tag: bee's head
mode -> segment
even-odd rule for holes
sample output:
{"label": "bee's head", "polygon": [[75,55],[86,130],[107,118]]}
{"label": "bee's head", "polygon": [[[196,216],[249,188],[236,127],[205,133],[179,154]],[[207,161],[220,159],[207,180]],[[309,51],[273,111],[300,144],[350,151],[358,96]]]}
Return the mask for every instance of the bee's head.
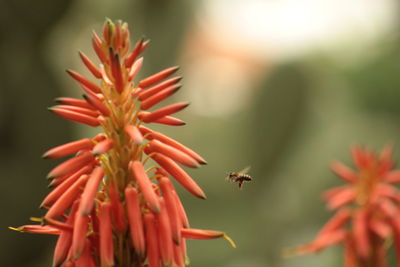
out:
{"label": "bee's head", "polygon": [[234,172],[230,172],[228,173],[227,174],[227,178],[228,180],[235,179],[236,176]]}

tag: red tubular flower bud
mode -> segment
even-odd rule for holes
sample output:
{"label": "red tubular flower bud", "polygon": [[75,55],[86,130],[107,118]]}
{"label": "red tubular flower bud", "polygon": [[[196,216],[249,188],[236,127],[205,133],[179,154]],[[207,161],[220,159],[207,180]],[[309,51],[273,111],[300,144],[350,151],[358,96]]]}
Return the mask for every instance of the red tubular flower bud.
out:
{"label": "red tubular flower bud", "polygon": [[85,216],[89,214],[91,211],[93,207],[94,203],[94,199],[98,190],[99,185],[104,175],[104,169],[100,167],[96,167],[91,174],[87,182],[84,190],[82,194],[81,199],[79,211],[81,215]]}
{"label": "red tubular flower bud", "polygon": [[331,232],[324,233],[323,235],[319,236],[319,238],[308,244],[299,247],[296,252],[301,254],[306,253],[314,252],[318,252],[326,248],[327,247],[338,243],[344,241],[345,237],[346,237],[347,233],[346,231],[342,229],[338,229],[338,230]]}
{"label": "red tubular flower bud", "polygon": [[103,154],[107,152],[113,147],[114,143],[113,139],[106,139],[102,141],[95,145],[92,151],[93,154],[96,155]]}
{"label": "red tubular flower bud", "polygon": [[157,140],[151,140],[147,149],[151,152],[158,152],[170,158],[175,161],[180,163],[188,167],[194,168],[198,168],[200,166],[197,161],[185,153],[173,147],[161,142]]}
{"label": "red tubular flower bud", "polygon": [[67,143],[56,147],[49,150],[43,154],[42,158],[46,158],[45,159],[49,158],[54,159],[63,157],[76,153],[81,150],[87,149],[91,149],[94,145],[94,143],[89,138],[85,138],[83,139]]}
{"label": "red tubular flower bud", "polygon": [[389,183],[400,183],[400,170],[389,171],[384,177],[384,180]]}
{"label": "red tubular flower bud", "polygon": [[[61,265],[66,259],[72,243],[72,236],[73,232],[71,231],[61,231],[59,238],[58,238],[56,246],[54,251],[53,262],[53,266],[61,266]],[[69,213],[66,223],[67,224],[73,227],[75,215],[77,211],[79,203],[79,201],[75,201],[72,207],[70,214]]]}
{"label": "red tubular flower bud", "polygon": [[102,48],[102,42],[98,35],[94,32],[93,31],[92,40],[92,46],[101,62],[104,63],[108,62],[107,58]]}
{"label": "red tubular flower bud", "polygon": [[94,157],[92,153],[88,152],[85,152],[77,156],[67,160],[58,165],[50,171],[47,177],[50,179],[56,177],[61,176],[79,169],[86,165],[89,162],[94,159]]}
{"label": "red tubular flower bud", "polygon": [[95,108],[91,105],[85,100],[78,99],[67,97],[60,97],[55,99],[56,102],[64,105],[68,105],[80,107],[88,109],[92,109]]}
{"label": "red tubular flower bud", "polygon": [[361,258],[366,259],[369,257],[371,249],[370,244],[370,240],[368,226],[368,215],[366,211],[367,210],[357,210],[354,216],[353,231],[355,244],[358,254]]}
{"label": "red tubular flower bud", "polygon": [[139,93],[139,99],[140,101],[144,101],[158,93],[163,90],[167,88],[176,88],[177,90],[182,86],[176,83],[183,79],[180,76],[178,77],[171,78],[159,84],[145,90]]}
{"label": "red tubular flower bud", "polygon": [[100,114],[95,110],[93,109],[89,109],[75,106],[67,105],[57,105],[52,107],[49,109],[56,110],[67,110],[71,111],[84,115],[95,117],[96,117]]}
{"label": "red tubular flower bud", "polygon": [[182,250],[181,246],[177,245],[178,244],[173,244],[174,263],[176,266],[181,267],[185,267],[185,257]]}
{"label": "red tubular flower bud", "polygon": [[224,233],[219,231],[207,230],[198,229],[190,228],[185,228],[187,229],[182,229],[181,232],[183,238],[194,239],[212,239],[219,238],[224,236]]}
{"label": "red tubular flower bud", "polygon": [[111,222],[111,204],[108,202],[101,204],[99,214],[100,248],[100,259],[102,267],[109,267],[114,266],[114,255],[113,242]]}
{"label": "red tubular flower bud", "polygon": [[137,190],[132,187],[127,187],[125,190],[125,196],[127,207],[127,213],[130,229],[130,236],[133,246],[135,250],[139,255],[144,256],[145,250],[145,241],[143,224],[142,215],[140,208],[140,202]]}
{"label": "red tubular flower bud", "polygon": [[48,218],[46,218],[46,217],[42,219],[42,223],[49,225],[62,231],[68,231],[72,232],[73,228],[72,226],[67,224],[67,223],[59,221],[54,219]]}
{"label": "red tubular flower bud", "polygon": [[329,199],[327,199],[328,204],[328,208],[332,209],[336,209],[352,201],[356,198],[356,194],[353,188],[345,188],[339,192],[335,194]]}
{"label": "red tubular flower bud", "polygon": [[142,38],[136,43],[131,53],[126,57],[124,62],[126,67],[129,68],[130,68],[135,61],[138,56],[139,56],[141,52],[144,39]]}
{"label": "red tubular flower bud", "polygon": [[184,171],[172,160],[158,153],[157,153],[151,157],[163,168],[176,179],[176,181],[182,185],[185,189],[194,195],[200,198],[205,199],[206,197],[203,191],[202,190],[185,171]]}
{"label": "red tubular flower bud", "polygon": [[102,77],[100,70],[97,67],[83,52],[79,52],[79,55],[81,59],[90,72],[97,78],[101,79]]}
{"label": "red tubular flower bud", "polygon": [[115,55],[112,49],[110,49],[111,69],[112,76],[114,77],[114,85],[117,92],[120,93],[122,92],[124,88],[123,89],[124,84],[121,68],[120,61],[119,57],[117,53]]}
{"label": "red tubular flower bud", "polygon": [[62,176],[56,177],[53,179],[51,181],[48,187],[51,188],[56,187],[61,184],[66,180],[82,170],[82,173],[78,176],[85,174],[87,174],[91,172],[94,166],[98,164],[96,160],[93,160],[87,164],[83,168],[79,169],[76,171],[74,171]]}
{"label": "red tubular flower bud", "polygon": [[357,259],[357,254],[355,250],[354,242],[351,237],[350,235],[347,235],[344,241],[345,252],[344,253],[344,266],[347,267],[356,267],[358,266]]}
{"label": "red tubular flower bud", "polygon": [[87,102],[91,104],[94,107],[103,115],[107,117],[110,115],[110,112],[106,105],[104,104],[103,103],[99,98],[92,94],[88,94],[83,96]]}
{"label": "red tubular flower bud", "polygon": [[181,223],[184,228],[189,228],[189,221],[183,205],[179,198],[178,194],[174,191],[173,192],[174,197],[178,210],[178,212]]}
{"label": "red tubular flower bud", "polygon": [[92,116],[83,114],[81,113],[66,109],[56,108],[49,108],[50,111],[63,118],[69,120],[84,124],[89,126],[96,127],[100,125],[100,123],[97,118]]}
{"label": "red tubular flower bud", "polygon": [[155,121],[164,117],[178,112],[185,108],[190,104],[186,102],[179,102],[156,110],[148,113],[142,113],[144,112],[139,113],[139,117],[143,122],[148,123],[155,122]]}
{"label": "red tubular flower bud", "polygon": [[197,161],[198,163],[203,164],[207,164],[207,163],[202,157],[192,150],[175,140],[161,133],[151,130],[148,128],[141,125],[139,128],[143,135],[146,135],[146,138],[150,140],[155,139],[156,139],[183,152],[185,153]]}
{"label": "red tubular flower bud", "polygon": [[144,79],[139,82],[139,87],[144,89],[149,87],[157,83],[171,75],[176,72],[179,68],[178,66],[174,66],[176,67],[171,67],[159,72]]}
{"label": "red tubular flower bud", "polygon": [[168,178],[166,177],[161,177],[159,180],[159,185],[163,194],[163,195],[165,202],[165,206],[167,210],[170,222],[170,223],[172,234],[173,241],[177,244],[181,243],[180,242],[181,237],[180,230],[181,226],[180,219],[178,212],[178,205],[175,200],[174,194],[173,193],[174,189],[172,184]]}
{"label": "red tubular flower bud", "polygon": [[128,125],[124,127],[124,129],[125,133],[131,138],[134,143],[138,144],[142,144],[144,140],[144,139],[141,133],[137,127],[133,125]]}
{"label": "red tubular flower bud", "polygon": [[142,110],[147,110],[154,106],[173,94],[180,89],[180,85],[173,85],[175,86],[171,86],[157,93],[143,101],[140,106]]}
{"label": "red tubular flower bud", "polygon": [[132,175],[137,183],[142,194],[144,198],[150,209],[156,213],[158,213],[160,209],[160,206],[158,198],[154,191],[152,187],[152,184],[148,177],[142,164],[140,161],[135,161],[131,163],[130,167]]}
{"label": "red tubular flower bud", "polygon": [[392,235],[392,230],[390,226],[390,225],[385,222],[378,220],[371,220],[370,223],[369,228],[377,235],[381,238],[383,239],[390,238],[391,233]]}
{"label": "red tubular flower bud", "polygon": [[47,234],[58,235],[62,232],[60,230],[54,227],[46,225],[42,226],[43,225],[25,225],[16,228],[12,227],[9,227],[9,229],[20,232],[34,233],[39,234]]}
{"label": "red tubular flower bud", "polygon": [[220,238],[222,237],[226,239],[233,247],[237,247],[236,246],[232,240],[232,239],[227,236],[224,232],[210,230],[206,230],[190,228],[185,228],[181,229],[182,238],[195,239],[202,239],[200,240],[211,239]]}
{"label": "red tubular flower bud", "polygon": [[80,257],[85,248],[86,236],[88,228],[89,217],[87,216],[83,216],[78,213],[75,216],[74,225],[74,229],[72,239],[72,248],[71,246],[72,254],[72,258],[76,259]]}
{"label": "red tubular flower bud", "polygon": [[129,71],[128,76],[128,81],[131,81],[136,75],[140,70],[143,64],[143,58],[139,58],[139,59],[134,62],[136,63],[134,63]]}
{"label": "red tubular flower bud", "polygon": [[340,162],[334,162],[331,164],[331,168],[334,173],[344,180],[348,182],[353,183],[357,181],[357,174],[347,166]]}
{"label": "red tubular flower bud", "polygon": [[120,199],[119,193],[117,192],[114,184],[110,184],[108,190],[109,188],[108,194],[109,194],[112,211],[111,215],[112,217],[112,221],[115,228],[119,233],[123,233],[126,231],[127,225],[125,218],[124,209]]}
{"label": "red tubular flower bud", "polygon": [[327,222],[321,230],[320,233],[325,233],[334,231],[338,229],[342,226],[351,218],[352,212],[350,209],[344,208],[340,210]]}
{"label": "red tubular flower bud", "polygon": [[[183,121],[174,117],[170,116],[166,116],[151,122],[153,123],[157,123],[172,126],[182,126],[187,124]],[[140,118],[140,113],[143,113],[144,115],[144,112],[140,112],[139,115]]]}
{"label": "red tubular flower bud", "polygon": [[81,191],[81,187],[85,185],[88,179],[88,175],[84,175],[79,178],[79,179],[62,194],[46,213],[45,217],[56,219],[63,215],[63,214],[72,204],[74,202]]}
{"label": "red tubular flower bud", "polygon": [[160,254],[158,240],[158,234],[156,228],[154,215],[150,213],[146,213],[145,215],[144,213],[144,223],[146,231],[145,233],[146,237],[147,251],[146,249],[147,255],[147,257],[149,265],[148,267],[159,267],[160,265]]}
{"label": "red tubular flower bud", "polygon": [[172,232],[168,214],[166,208],[164,199],[160,196],[160,212],[156,216],[156,226],[158,231],[159,245],[160,253],[162,261],[164,266],[168,266],[172,264],[173,260],[173,249]]}
{"label": "red tubular flower bud", "polygon": [[92,245],[89,239],[87,238],[85,238],[85,243],[83,252],[80,257],[76,260],[75,265],[75,267],[97,267],[95,261],[91,252],[92,250]]}
{"label": "red tubular flower bud", "polygon": [[65,192],[83,175],[89,173],[87,172],[91,171],[91,167],[87,166],[85,166],[65,179],[61,184],[48,194],[41,204],[40,207],[49,207]]}
{"label": "red tubular flower bud", "polygon": [[101,93],[101,89],[97,85],[92,82],[88,80],[84,77],[78,73],[74,71],[70,70],[67,70],[67,73],[80,84],[88,88],[95,93]]}

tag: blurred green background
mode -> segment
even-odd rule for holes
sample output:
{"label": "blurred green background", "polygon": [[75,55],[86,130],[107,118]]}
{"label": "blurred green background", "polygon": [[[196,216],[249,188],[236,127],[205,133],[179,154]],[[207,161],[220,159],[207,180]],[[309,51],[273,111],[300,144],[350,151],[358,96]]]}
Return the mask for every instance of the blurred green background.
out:
{"label": "blurred green background", "polygon": [[[255,267],[323,266],[328,267],[341,266],[341,248],[335,247],[316,255],[283,259],[280,250],[312,240],[322,225],[333,214],[326,210],[320,195],[324,190],[341,183],[329,170],[330,160],[339,159],[350,164],[349,146],[357,143],[379,150],[392,141],[397,149],[400,135],[400,67],[399,4],[394,0],[371,1],[315,0],[204,0],[200,1],[176,0],[108,0],[54,1],[0,0],[0,169],[1,175],[0,266],[50,266],[55,238],[12,232],[6,227],[27,224],[30,216],[41,216],[42,212],[37,208],[48,191],[45,176],[55,162],[44,161],[39,156],[50,147],[82,137],[94,135],[95,131],[55,117],[46,110],[57,96],[80,96],[79,88],[64,72],[68,67],[85,73],[77,53],[80,49],[94,59],[90,39],[92,29],[99,32],[105,17],[128,21],[134,41],[145,35],[152,42],[145,54],[145,65],[141,72],[142,77],[172,65],[181,65],[184,87],[172,100],[192,102],[191,107],[177,116],[188,122],[186,126],[177,128],[155,127],[194,149],[206,158],[209,164],[201,169],[190,172],[208,195],[207,201],[199,200],[179,190],[193,227],[226,231],[239,246],[234,250],[223,240],[189,241],[190,266]],[[254,181],[239,191],[236,185],[225,182],[226,172],[239,170],[250,165]]]}

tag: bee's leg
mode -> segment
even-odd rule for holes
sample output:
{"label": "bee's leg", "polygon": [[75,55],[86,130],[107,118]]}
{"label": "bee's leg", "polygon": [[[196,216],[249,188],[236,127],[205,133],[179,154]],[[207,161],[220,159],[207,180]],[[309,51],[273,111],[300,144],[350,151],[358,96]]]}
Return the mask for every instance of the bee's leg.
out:
{"label": "bee's leg", "polygon": [[240,191],[241,189],[242,191],[243,182],[244,181],[239,181],[238,183]]}

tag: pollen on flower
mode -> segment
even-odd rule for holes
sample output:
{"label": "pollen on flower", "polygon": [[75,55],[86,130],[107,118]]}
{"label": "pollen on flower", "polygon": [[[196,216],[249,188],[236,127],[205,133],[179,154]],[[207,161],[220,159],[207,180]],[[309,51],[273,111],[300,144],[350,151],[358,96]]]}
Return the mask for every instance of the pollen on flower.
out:
{"label": "pollen on flower", "polygon": [[[132,50],[128,25],[120,21],[115,23],[107,19],[102,30],[102,37],[93,31],[92,45],[100,65],[81,52],[78,52],[83,64],[91,74],[90,79],[73,70],[66,71],[83,91],[82,99],[62,97],[56,99],[57,105],[48,109],[55,114],[65,119],[92,127],[101,128],[102,132],[95,136],[65,143],[45,152],[42,158],[53,159],[69,157],[51,170],[47,176],[52,190],[39,205],[46,210],[44,217],[33,220],[39,225],[27,225],[10,229],[15,231],[57,235],[58,239],[54,252],[53,266],[138,266],[185,266],[188,261],[186,247],[186,238],[204,239],[226,238],[234,248],[234,242],[223,232],[188,228],[189,222],[183,205],[171,181],[175,179],[187,191],[200,198],[205,199],[205,194],[198,184],[186,172],[182,166],[197,168],[207,163],[200,155],[177,141],[147,127],[154,123],[175,126],[185,125],[183,121],[173,116],[187,107],[189,103],[179,102],[156,109],[152,108],[178,91],[182,77],[173,75],[178,71],[178,67],[167,68],[139,81],[134,80],[140,70],[144,60],[141,56],[150,43],[142,38],[134,44]],[[147,162],[154,165],[145,169]]]}
{"label": "pollen on flower", "polygon": [[333,172],[347,184],[330,189],[322,195],[329,209],[335,210],[335,214],[324,226],[313,241],[293,249],[285,250],[284,255],[289,256],[320,251],[330,246],[337,244],[343,245],[345,250],[344,266],[348,267],[357,266],[387,267],[386,254],[391,238],[395,241],[397,261],[400,261],[400,237],[399,233],[400,223],[398,216],[400,216],[400,193],[394,185],[400,181],[392,177],[398,177],[399,171],[394,169],[394,163],[392,156],[392,146],[386,146],[380,154],[359,146],[353,146],[351,152],[355,168],[351,168],[339,162],[334,162],[331,167]]}

